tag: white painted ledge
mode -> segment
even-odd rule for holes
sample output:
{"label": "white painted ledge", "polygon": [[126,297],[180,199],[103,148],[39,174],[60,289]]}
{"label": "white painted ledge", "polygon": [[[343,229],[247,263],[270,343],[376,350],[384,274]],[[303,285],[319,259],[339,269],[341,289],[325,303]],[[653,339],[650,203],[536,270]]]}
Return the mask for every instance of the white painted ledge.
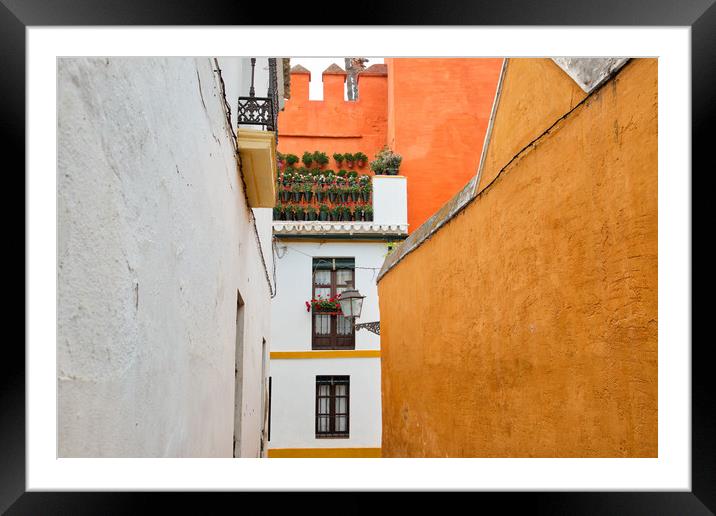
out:
{"label": "white painted ledge", "polygon": [[408,224],[381,224],[375,221],[339,222],[317,221],[273,221],[273,228],[274,234],[304,234],[308,235],[317,234],[365,234],[388,235],[407,235],[408,229]]}

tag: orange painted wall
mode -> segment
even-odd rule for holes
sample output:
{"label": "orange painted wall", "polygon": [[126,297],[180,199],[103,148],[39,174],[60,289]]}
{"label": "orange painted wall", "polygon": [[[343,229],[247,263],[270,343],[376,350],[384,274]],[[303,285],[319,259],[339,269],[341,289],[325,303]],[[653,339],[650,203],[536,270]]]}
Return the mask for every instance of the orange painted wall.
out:
{"label": "orange painted wall", "polygon": [[388,144],[403,157],[400,173],[408,178],[408,219],[410,231],[414,231],[464,186],[476,174],[503,59],[386,58],[388,68],[389,114]]}
{"label": "orange painted wall", "polygon": [[[385,145],[387,134],[387,78],[383,75],[367,75],[359,78],[359,101],[343,101],[345,75],[323,74],[324,101],[309,101],[308,90],[309,74],[291,74],[292,98],[286,101],[284,110],[279,115],[279,152],[296,154],[300,159],[304,151],[320,150],[327,153],[331,161],[327,168],[338,169],[332,158],[333,153],[357,152],[362,151],[371,160],[377,151]],[[356,169],[363,173],[370,173],[368,165],[361,169]],[[343,168],[348,168],[344,163]]]}
{"label": "orange painted wall", "polygon": [[[657,393],[658,263],[657,248],[657,59],[635,59],[579,106],[571,80],[551,61],[536,59],[510,59],[491,141],[493,159],[483,171],[495,180],[459,214],[382,277],[378,285],[381,319],[383,436],[383,457],[654,457],[658,456]],[[537,136],[572,108],[576,109],[512,161],[513,137]],[[525,127],[519,113],[526,103],[538,110]]]}
{"label": "orange painted wall", "polygon": [[[324,101],[309,101],[309,75],[305,73],[291,73],[292,96],[279,116],[279,151],[301,157],[304,151],[320,150],[328,154],[363,151],[371,161],[386,143],[404,157],[399,173],[408,177],[408,212],[409,232],[414,231],[467,183],[476,172],[479,161],[503,59],[385,58],[389,75],[358,75],[359,101],[343,101],[344,74],[323,74]],[[332,159],[328,168],[337,169]],[[361,172],[371,173],[367,165]]]}

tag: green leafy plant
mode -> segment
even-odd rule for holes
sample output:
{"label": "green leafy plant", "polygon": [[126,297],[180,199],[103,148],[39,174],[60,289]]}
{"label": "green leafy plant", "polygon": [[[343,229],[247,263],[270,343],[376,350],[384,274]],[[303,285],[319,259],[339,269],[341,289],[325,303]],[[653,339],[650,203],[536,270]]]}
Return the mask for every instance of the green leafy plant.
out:
{"label": "green leafy plant", "polygon": [[402,156],[392,151],[388,146],[384,146],[375,156],[375,160],[370,163],[370,168],[378,175],[383,174],[387,174],[396,175],[402,161]]}
{"label": "green leafy plant", "polygon": [[372,186],[369,182],[368,184],[358,187],[359,188],[361,200],[365,202],[369,202],[372,190]]}
{"label": "green leafy plant", "polygon": [[372,221],[373,219],[373,209],[370,205],[365,205],[363,209],[364,219],[367,221]]}
{"label": "green leafy plant", "polygon": [[333,157],[336,163],[340,165],[343,161],[344,159],[344,155],[339,153],[335,153],[334,152]]}
{"label": "green leafy plant", "polygon": [[302,161],[306,167],[310,167],[314,160],[314,154],[307,151],[306,150],[303,154],[301,162]]}
{"label": "green leafy plant", "polygon": [[321,221],[325,221],[329,220],[330,216],[330,208],[325,204],[321,204],[319,207],[319,217]]}
{"label": "green leafy plant", "polygon": [[312,201],[313,193],[313,185],[311,182],[307,182],[303,184],[303,195],[305,200],[310,203]]}
{"label": "green leafy plant", "polygon": [[312,221],[316,220],[317,212],[316,208],[310,205],[305,208],[306,220]]}
{"label": "green leafy plant", "polygon": [[279,202],[274,206],[273,211],[273,220],[282,220],[285,215],[285,208],[281,202]]}
{"label": "green leafy plant", "polygon": [[313,156],[313,161],[320,167],[322,167],[326,165],[329,161],[329,159],[326,153],[317,151],[314,151]]}
{"label": "green leafy plant", "polygon": [[345,155],[344,153],[344,159],[349,168],[352,167],[355,160],[354,155],[350,153],[346,153]]}
{"label": "green leafy plant", "polygon": [[296,164],[299,160],[298,156],[297,156],[293,154],[287,154],[286,157],[286,161],[287,165],[291,167]]}
{"label": "green leafy plant", "polygon": [[367,155],[361,152],[359,152],[354,155],[355,162],[356,161],[360,167],[364,166],[367,160]]}

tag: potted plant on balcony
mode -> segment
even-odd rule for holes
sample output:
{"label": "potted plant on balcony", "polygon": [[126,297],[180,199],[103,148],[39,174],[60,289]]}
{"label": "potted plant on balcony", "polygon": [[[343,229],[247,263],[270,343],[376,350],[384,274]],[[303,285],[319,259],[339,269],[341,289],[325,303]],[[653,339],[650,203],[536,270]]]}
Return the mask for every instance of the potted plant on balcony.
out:
{"label": "potted plant on balcony", "polygon": [[308,182],[307,182],[303,184],[303,195],[305,200],[309,203],[312,201],[313,195],[312,184]]}
{"label": "potted plant on balcony", "polygon": [[372,189],[372,184],[370,182],[360,185],[359,187],[360,191],[360,197],[363,202],[369,202],[370,200]]}
{"label": "potted plant on balcony", "polygon": [[281,201],[286,202],[290,201],[291,193],[290,187],[288,186],[284,186],[280,193]]}
{"label": "potted plant on balcony", "polygon": [[387,175],[398,175],[398,170],[402,161],[402,156],[398,154],[391,151],[390,153],[385,156],[384,161],[385,167],[385,171]]}
{"label": "potted plant on balcony", "polygon": [[345,154],[344,155],[344,160],[349,168],[353,168],[355,158],[354,158],[353,154],[347,153]]}
{"label": "potted plant on balcony", "polygon": [[363,208],[364,221],[373,221],[373,209],[370,205],[366,205]]}
{"label": "potted plant on balcony", "polygon": [[353,211],[354,219],[356,221],[362,221],[363,219],[363,205],[359,204],[356,204]]}
{"label": "potted plant on balcony", "polygon": [[305,217],[307,221],[315,221],[317,217],[317,212],[315,207],[310,205],[305,208]]}
{"label": "potted plant on balcony", "polygon": [[352,202],[356,202],[359,200],[360,194],[360,187],[356,185],[357,186],[353,186],[349,187],[350,194]]}
{"label": "potted plant on balcony", "polygon": [[285,216],[285,209],[283,205],[279,202],[274,206],[273,211],[273,220],[283,220]]}
{"label": "potted plant on balcony", "polygon": [[339,167],[343,162],[344,160],[344,155],[339,153],[334,153],[333,156],[334,160]]}
{"label": "potted plant on balcony", "polygon": [[339,221],[341,216],[342,211],[339,206],[336,206],[331,209],[330,208],[330,213],[331,221]]}
{"label": "potted plant on balcony", "polygon": [[388,146],[384,146],[376,155],[375,160],[371,162],[371,169],[378,175],[382,174],[391,175],[397,175],[398,169],[403,158],[398,154],[393,152]]}
{"label": "potted plant on balcony", "polygon": [[307,151],[303,152],[302,161],[304,163],[305,167],[310,167],[313,162],[314,158],[313,157],[313,153],[311,153]]}
{"label": "potted plant on balcony", "polygon": [[375,160],[370,162],[370,168],[374,173],[376,175],[383,175],[385,172],[385,165],[382,159],[383,158],[379,158],[377,156]]}
{"label": "potted plant on balcony", "polygon": [[305,304],[308,311],[331,313],[338,314],[342,313],[339,302],[340,294],[337,294],[336,296],[324,298],[320,295],[316,298],[312,298],[310,301],[306,301]]}
{"label": "potted plant on balcony", "polygon": [[293,202],[300,202],[303,194],[302,183],[298,182],[296,182],[291,186],[292,198]]}
{"label": "potted plant on balcony", "polygon": [[295,220],[299,221],[303,221],[305,218],[305,210],[303,206],[299,205],[295,207]]}
{"label": "potted plant on balcony", "polygon": [[319,207],[319,217],[320,221],[328,221],[330,218],[330,211],[329,207],[325,204],[321,204]]}
{"label": "potted plant on balcony", "polygon": [[290,154],[286,154],[285,158],[286,162],[289,167],[293,167],[299,160],[299,159],[296,155],[292,154],[288,153]]}
{"label": "potted plant on balcony", "polygon": [[285,210],[286,218],[286,220],[292,221],[295,220],[296,214],[296,207],[293,205],[288,205]]}
{"label": "potted plant on balcony", "polygon": [[338,187],[333,184],[328,187],[327,192],[328,200],[331,204],[332,203],[336,202],[336,198],[338,194]]}
{"label": "potted plant on balcony", "polygon": [[321,203],[324,199],[326,194],[325,188],[323,183],[319,181],[316,185],[315,190],[315,194],[317,202]]}
{"label": "potted plant on balcony", "polygon": [[367,160],[367,156],[363,153],[359,152],[354,155],[354,158],[356,162],[358,167],[361,168],[365,166]]}
{"label": "potted plant on balcony", "polygon": [[313,160],[317,165],[319,168],[323,168],[324,166],[328,164],[329,160],[327,154],[323,152],[315,151],[313,155]]}
{"label": "potted plant on balcony", "polygon": [[350,193],[350,187],[346,186],[340,188],[340,194],[339,201],[344,203],[349,201]]}

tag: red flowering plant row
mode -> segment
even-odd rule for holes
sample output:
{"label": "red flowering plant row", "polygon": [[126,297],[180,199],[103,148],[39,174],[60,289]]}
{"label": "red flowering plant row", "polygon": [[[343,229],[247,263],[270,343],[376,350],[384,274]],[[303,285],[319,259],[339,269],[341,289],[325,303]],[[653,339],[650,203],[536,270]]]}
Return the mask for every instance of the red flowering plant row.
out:
{"label": "red flowering plant row", "polygon": [[319,295],[318,297],[305,302],[307,312],[311,312],[311,307],[314,311],[321,312],[336,312],[341,313],[340,302],[339,304],[340,293],[335,296],[327,298],[325,298]]}

